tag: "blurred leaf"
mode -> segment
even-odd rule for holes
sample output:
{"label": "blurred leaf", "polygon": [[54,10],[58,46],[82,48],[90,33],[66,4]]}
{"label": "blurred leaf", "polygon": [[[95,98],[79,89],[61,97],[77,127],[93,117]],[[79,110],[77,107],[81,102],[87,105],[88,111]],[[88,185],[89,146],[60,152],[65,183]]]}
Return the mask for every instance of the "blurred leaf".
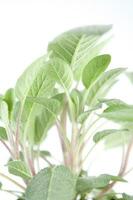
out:
{"label": "blurred leaf", "polygon": [[114,134],[108,135],[108,137],[105,137],[104,140],[104,144],[106,149],[114,148],[122,146],[127,144],[131,141],[133,137],[133,133],[130,131],[125,131],[119,132],[119,131]]}
{"label": "blurred leaf", "polygon": [[0,116],[3,123],[7,126],[8,126],[9,122],[9,118],[8,107],[7,103],[5,101],[1,101],[0,106]]}
{"label": "blurred leaf", "polygon": [[103,174],[97,177],[88,177],[78,178],[77,183],[77,192],[80,193],[84,193],[88,192],[88,193],[92,191],[90,190],[97,189],[102,189],[109,185],[112,181],[120,182],[124,182],[126,181],[122,178],[118,176],[114,176],[106,174]]}
{"label": "blurred leaf", "polygon": [[82,124],[82,122],[83,124],[85,120],[86,121],[89,116],[92,112],[97,110],[101,108],[102,107],[101,103],[99,103],[91,109],[88,110],[84,112],[79,115],[77,121]]}
{"label": "blurred leaf", "polygon": [[12,175],[18,176],[24,179],[31,179],[31,175],[24,162],[22,161],[17,160],[15,161],[10,161],[7,166],[8,166],[9,173],[14,174]]}
{"label": "blurred leaf", "polygon": [[133,200],[133,196],[128,195],[124,193],[122,194],[123,200]]}
{"label": "blurred leaf", "polygon": [[96,81],[99,76],[106,70],[109,65],[111,61],[111,57],[112,56],[104,54],[106,55],[103,55],[97,56],[90,61],[85,67],[83,71],[82,78],[83,83],[86,88],[89,88],[92,84],[92,83]]}
{"label": "blurred leaf", "polygon": [[133,72],[127,72],[126,74],[129,79],[131,82],[132,84],[133,82]]}
{"label": "blurred leaf", "polygon": [[8,139],[7,135],[6,130],[4,127],[0,127],[0,140],[7,140]]}
{"label": "blurred leaf", "polygon": [[93,140],[96,144],[97,143],[102,140],[106,138],[104,137],[106,137],[110,136],[111,138],[112,134],[117,134],[118,133],[121,137],[121,134],[124,134],[122,133],[126,134],[127,133],[128,135],[129,131],[125,129],[126,130],[122,129],[121,130],[115,129],[108,129],[106,130],[100,131],[95,134],[93,138]]}
{"label": "blurred leaf", "polygon": [[117,100],[111,100],[113,101],[108,101],[107,104],[109,105],[103,112],[100,116],[106,118],[115,122],[124,123],[128,122],[132,123],[133,121],[133,105],[129,105],[121,101]]}
{"label": "blurred leaf", "polygon": [[8,89],[3,97],[3,100],[7,103],[8,107],[9,115],[11,119],[12,110],[13,112],[13,108],[15,101],[15,97],[14,90],[15,89],[12,88]]}
{"label": "blurred leaf", "polygon": [[73,89],[71,93],[71,99],[73,103],[74,107],[74,108],[75,117],[76,119],[79,114],[81,110],[81,101],[82,99],[81,92],[76,89]]}

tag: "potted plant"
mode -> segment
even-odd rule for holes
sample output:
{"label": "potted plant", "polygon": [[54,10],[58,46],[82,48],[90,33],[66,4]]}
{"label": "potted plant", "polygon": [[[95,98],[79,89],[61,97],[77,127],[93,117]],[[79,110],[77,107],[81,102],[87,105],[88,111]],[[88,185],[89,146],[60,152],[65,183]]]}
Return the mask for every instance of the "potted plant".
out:
{"label": "potted plant", "polygon": [[[112,57],[108,54],[100,54],[101,50],[109,40],[108,33],[112,26],[88,26],[71,30],[62,34],[49,43],[46,55],[39,58],[30,65],[18,79],[14,88],[6,90],[6,93],[0,96],[0,118],[2,125],[0,128],[0,141],[5,147],[9,153],[10,158],[6,165],[8,172],[14,176],[13,178],[6,174],[0,172],[0,176],[6,179],[16,185],[16,191],[10,190],[1,185],[1,190],[15,195],[18,200],[71,200],[104,199],[111,200],[116,199],[127,200],[133,199],[132,197],[124,193],[118,193],[113,190],[114,185],[120,182],[127,182],[125,175],[131,171],[127,166],[133,142],[132,130],[133,114],[133,105],[129,105],[122,101],[117,99],[109,99],[105,98],[109,91],[117,81],[119,76],[126,70],[122,68],[108,69]],[[119,173],[115,175],[107,174],[102,174],[98,176],[92,176],[84,169],[84,164],[90,154],[101,141],[104,141],[105,145],[118,145],[125,146]],[[55,130],[58,133],[61,147],[63,160],[60,165],[51,161],[52,156],[50,152],[43,148],[42,144],[46,142],[45,140],[49,131],[54,126],[52,133],[54,138]],[[96,127],[103,118],[114,122],[118,124],[120,128],[114,129],[104,129]],[[21,178],[23,182],[16,182],[15,175]],[[127,139],[123,141],[123,137]]]}

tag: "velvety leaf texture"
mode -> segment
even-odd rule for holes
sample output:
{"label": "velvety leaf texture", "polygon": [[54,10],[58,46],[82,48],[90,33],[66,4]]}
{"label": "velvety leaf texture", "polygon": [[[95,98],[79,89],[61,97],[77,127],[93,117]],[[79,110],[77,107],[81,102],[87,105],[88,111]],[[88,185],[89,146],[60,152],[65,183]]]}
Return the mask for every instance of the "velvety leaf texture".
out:
{"label": "velvety leaf texture", "polygon": [[56,166],[58,167],[48,168],[47,168],[38,173],[33,179],[30,183],[26,191],[26,200],[52,200],[56,199],[61,200],[73,200],[75,196],[76,192],[75,190],[76,184],[76,178],[66,167],[62,166]]}

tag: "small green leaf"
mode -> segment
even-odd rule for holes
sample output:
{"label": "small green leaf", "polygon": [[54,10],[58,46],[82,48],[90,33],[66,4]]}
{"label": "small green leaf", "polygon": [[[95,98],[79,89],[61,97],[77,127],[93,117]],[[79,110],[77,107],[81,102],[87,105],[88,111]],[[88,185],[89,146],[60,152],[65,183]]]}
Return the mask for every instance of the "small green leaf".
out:
{"label": "small green leaf", "polygon": [[128,135],[129,131],[125,129],[126,130],[122,129],[121,130],[113,129],[107,129],[109,130],[105,130],[97,132],[94,136],[93,139],[94,142],[97,143],[102,140],[106,138],[104,137],[108,137],[110,135],[119,133],[120,135],[122,132],[122,135],[124,131],[125,135],[127,133]]}
{"label": "small green leaf", "polygon": [[13,108],[15,101],[15,97],[14,90],[15,89],[11,88],[9,89],[8,89],[3,97],[3,100],[7,103],[8,107],[9,114],[10,118],[13,110]]}
{"label": "small green leaf", "polygon": [[0,127],[0,140],[7,140],[7,136],[6,129],[4,127]]}
{"label": "small green leaf", "polygon": [[124,179],[118,176],[114,176],[106,174],[103,174],[97,177],[88,177],[78,178],[77,185],[77,191],[78,193],[82,193],[87,192],[87,193],[94,189],[102,189],[109,185],[112,181],[121,182],[127,182]]}
{"label": "small green leaf", "polygon": [[7,166],[8,166],[9,173],[14,174],[12,175],[18,176],[24,179],[31,179],[31,175],[24,162],[22,161],[17,160],[15,161],[10,161]]}
{"label": "small green leaf", "polygon": [[76,182],[77,178],[73,175],[69,169],[63,166],[54,166],[56,167],[46,168],[38,173],[32,180],[28,186],[25,197],[26,200],[55,200],[53,199],[60,200],[72,200],[75,198],[76,192]]}
{"label": "small green leaf", "polygon": [[88,88],[93,84],[91,83],[95,82],[98,77],[106,70],[109,65],[111,60],[111,56],[109,55],[102,55],[98,56],[92,59],[85,67],[83,71],[82,78],[83,83],[86,88]]}
{"label": "small green leaf", "polygon": [[98,104],[94,107],[93,108],[88,110],[84,112],[79,115],[77,121],[82,124],[83,122],[84,124],[84,120],[85,122],[89,116],[92,112],[97,110],[101,108],[102,106],[100,102],[99,104]]}
{"label": "small green leaf", "polygon": [[[39,156],[43,158],[47,157],[51,157],[51,153],[48,151],[41,150],[40,152],[39,150]],[[35,151],[32,153],[34,153],[34,157],[37,157],[38,155],[38,151],[33,150]]]}
{"label": "small green leaf", "polygon": [[2,183],[0,181],[0,191],[2,188]]}
{"label": "small green leaf", "polygon": [[71,96],[71,100],[72,100],[74,107],[74,111],[76,119],[79,114],[81,110],[81,101],[82,99],[81,92],[76,89],[73,89],[70,96]]}

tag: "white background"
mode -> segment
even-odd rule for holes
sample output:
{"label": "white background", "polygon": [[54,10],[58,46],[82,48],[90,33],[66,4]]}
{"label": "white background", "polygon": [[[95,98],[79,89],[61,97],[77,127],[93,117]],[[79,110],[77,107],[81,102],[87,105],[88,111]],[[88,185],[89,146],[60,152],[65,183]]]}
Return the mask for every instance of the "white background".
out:
{"label": "white background", "polygon": [[[74,27],[95,24],[114,24],[113,34],[114,32],[114,37],[112,41],[105,50],[112,55],[112,67],[125,67],[132,71],[133,69],[133,0],[41,0],[0,0],[0,93],[2,93],[8,88],[14,86],[17,78],[25,68],[28,65],[36,58],[45,53],[48,42],[54,38],[55,36],[64,31]],[[108,151],[106,154],[101,152],[93,158],[93,162],[91,162],[91,166],[90,173],[94,174],[106,171],[107,172],[117,173],[117,169],[119,165],[118,161],[120,160],[121,152],[115,149],[113,152]],[[121,98],[133,104],[133,86],[129,84],[128,80],[124,77],[122,77],[116,88],[112,92],[111,97]],[[129,178],[129,184],[122,184],[117,186],[116,189],[121,192],[125,191],[133,195],[133,182],[132,180],[133,174],[131,174],[126,178]],[[58,155],[59,148],[57,148],[57,142],[56,135],[50,134],[47,145],[52,149],[55,156]],[[0,147],[0,170],[3,170],[2,165],[6,164],[8,154],[5,153],[4,148]],[[13,196],[4,193],[0,193],[0,200],[14,200]],[[11,189],[12,185],[7,182],[7,189]]]}

